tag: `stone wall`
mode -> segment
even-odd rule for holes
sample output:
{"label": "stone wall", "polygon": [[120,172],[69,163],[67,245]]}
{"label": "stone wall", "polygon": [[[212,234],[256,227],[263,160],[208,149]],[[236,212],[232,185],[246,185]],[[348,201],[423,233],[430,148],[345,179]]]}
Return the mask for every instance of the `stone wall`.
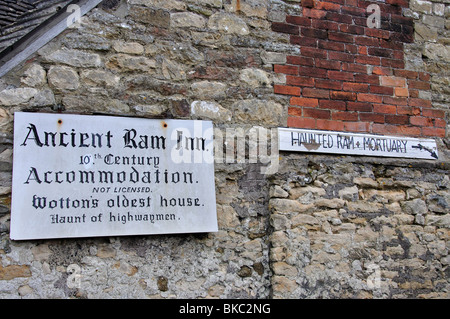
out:
{"label": "stone wall", "polygon": [[[274,29],[274,25],[292,16],[302,17],[303,8],[300,1],[261,0],[124,0],[106,1],[0,80],[0,298],[349,298],[448,297],[449,230],[448,129],[448,102],[448,53],[448,5],[443,2],[418,1],[402,8],[401,15],[414,23],[414,40],[404,46],[404,70],[429,75],[430,89],[418,90],[416,99],[433,102],[426,107],[434,124],[440,122],[437,137],[440,159],[436,162],[281,153],[278,171],[270,175],[261,174],[262,163],[250,163],[249,158],[229,163],[219,158],[215,165],[216,194],[219,229],[218,233],[49,240],[16,242],[9,239],[12,163],[13,117],[15,111],[30,111],[131,116],[152,118],[211,119],[217,130],[286,127],[290,116],[290,96],[277,90],[289,80],[275,65],[286,65],[290,56],[299,56],[301,45],[291,45],[290,34]],[[437,36],[419,38],[424,29]]]}
{"label": "stone wall", "polygon": [[272,280],[274,297],[283,298],[448,298],[448,285],[449,193],[448,165],[443,167],[421,163],[415,164],[387,161],[375,161],[359,159],[338,160],[332,157],[286,155],[283,159],[283,170],[278,173],[271,189],[269,205],[271,209],[270,221],[272,226],[270,258],[273,274]]}

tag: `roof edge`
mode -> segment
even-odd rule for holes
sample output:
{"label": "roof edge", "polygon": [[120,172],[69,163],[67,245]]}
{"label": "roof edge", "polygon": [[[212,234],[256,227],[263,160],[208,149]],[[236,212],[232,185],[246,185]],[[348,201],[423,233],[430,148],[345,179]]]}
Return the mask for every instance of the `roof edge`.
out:
{"label": "roof edge", "polygon": [[70,10],[72,5],[77,5],[80,9],[80,18],[98,5],[103,0],[74,0],[35,28],[15,43],[2,51],[0,55],[0,79],[15,67],[31,56],[34,53],[57,36],[62,32],[67,29],[69,25],[68,20],[73,14],[73,10]]}

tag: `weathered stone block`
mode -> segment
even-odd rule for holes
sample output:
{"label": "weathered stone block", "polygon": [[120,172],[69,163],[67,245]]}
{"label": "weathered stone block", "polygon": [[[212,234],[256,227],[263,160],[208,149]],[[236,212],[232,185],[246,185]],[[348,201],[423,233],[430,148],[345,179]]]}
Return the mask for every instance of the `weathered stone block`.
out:
{"label": "weathered stone block", "polygon": [[448,62],[450,61],[450,45],[444,45],[439,43],[435,44],[431,43],[427,43],[424,48],[423,53],[423,54],[431,60],[440,60]]}
{"label": "weathered stone block", "polygon": [[432,2],[428,1],[416,0],[411,0],[410,3],[410,8],[415,11],[418,12],[430,14],[432,13]]}
{"label": "weathered stone block", "polygon": [[273,101],[262,100],[254,99],[249,100],[244,100],[235,102],[232,107],[234,111],[234,119],[239,122],[252,123],[257,123],[261,125],[283,125],[283,120],[284,110],[282,105]]}
{"label": "weathered stone block", "polygon": [[225,9],[230,12],[241,12],[247,16],[254,17],[262,18],[266,18],[268,13],[268,0],[245,0],[247,1],[232,0],[230,4],[225,4]]}
{"label": "weathered stone block", "polygon": [[165,79],[169,79],[177,81],[186,79],[186,73],[184,69],[184,65],[180,63],[168,59],[164,59],[161,66],[161,70],[163,75]]}
{"label": "weathered stone block", "polygon": [[113,49],[117,52],[121,53],[134,54],[139,55],[144,53],[144,46],[139,43],[135,42],[131,42],[115,41],[113,45]]}
{"label": "weathered stone block", "polygon": [[46,82],[46,72],[43,67],[38,64],[32,64],[32,65],[28,67],[23,76],[21,79],[21,83],[31,87],[38,87],[44,85]]}
{"label": "weathered stone block", "polygon": [[203,118],[209,119],[217,121],[230,121],[232,117],[232,113],[228,110],[223,107],[219,104],[215,102],[201,101],[194,101],[191,105],[191,113],[194,117]]}
{"label": "weathered stone block", "polygon": [[281,275],[291,277],[295,277],[298,273],[297,269],[293,266],[290,265],[285,262],[275,262],[272,266],[272,268],[275,274],[277,275]]}
{"label": "weathered stone block", "polygon": [[269,196],[272,197],[281,198],[285,198],[289,196],[289,193],[287,192],[279,186],[277,185],[274,186],[270,188]]}
{"label": "weathered stone block", "polygon": [[271,81],[269,79],[268,73],[264,71],[259,69],[253,68],[249,68],[242,70],[240,74],[240,80],[244,82],[247,85],[253,88],[260,87],[268,87],[271,85]]}
{"label": "weathered stone block", "polygon": [[129,11],[129,16],[134,20],[155,26],[165,28],[169,28],[170,24],[170,14],[168,11],[160,9],[156,9],[145,7],[132,6]]}
{"label": "weathered stone block", "polygon": [[406,213],[415,215],[416,214],[425,215],[428,211],[428,209],[426,203],[421,199],[412,199],[414,200],[402,202],[402,205],[403,209]]}
{"label": "weathered stone block", "polygon": [[0,264],[0,280],[9,280],[20,277],[31,277],[31,271],[28,265],[11,265],[4,267]]}
{"label": "weathered stone block", "polygon": [[55,104],[55,99],[52,91],[48,90],[38,90],[34,88],[19,88],[15,89],[10,89],[4,90],[0,92],[0,105],[9,106],[24,105],[26,104],[30,106],[47,106]]}
{"label": "weathered stone block", "polygon": [[75,50],[60,49],[48,55],[44,55],[43,57],[45,61],[56,63],[61,63],[76,67],[100,67],[102,63],[99,55],[94,53],[88,53],[83,51]]}
{"label": "weathered stone block", "polygon": [[209,18],[208,25],[209,28],[215,30],[227,33],[235,34],[240,35],[246,35],[250,33],[249,29],[246,23],[242,19],[235,15],[226,13],[218,12],[213,15]]}
{"label": "weathered stone block", "polygon": [[12,89],[4,90],[0,92],[0,104],[6,106],[18,105],[27,103],[28,102],[37,94],[38,90],[33,88],[20,88],[16,89]]}
{"label": "weathered stone block", "polygon": [[226,97],[226,92],[227,85],[221,82],[211,81],[199,81],[201,82],[196,82],[191,85],[191,88],[194,98],[205,99],[222,99]]}
{"label": "weathered stone block", "polygon": [[170,13],[170,22],[171,28],[185,28],[189,27],[200,28],[204,28],[206,25],[206,19],[202,16],[194,13],[188,12],[178,12],[174,13]]}
{"label": "weathered stone block", "polygon": [[295,200],[287,199],[272,198],[269,202],[269,208],[271,208],[280,213],[302,212],[303,212],[305,208],[309,208],[313,206],[311,205],[304,205]]}
{"label": "weathered stone block", "polygon": [[81,73],[81,80],[85,83],[89,85],[97,85],[107,87],[115,87],[119,84],[120,80],[119,76],[115,75],[110,72],[102,70],[92,69],[94,70],[86,70]]}

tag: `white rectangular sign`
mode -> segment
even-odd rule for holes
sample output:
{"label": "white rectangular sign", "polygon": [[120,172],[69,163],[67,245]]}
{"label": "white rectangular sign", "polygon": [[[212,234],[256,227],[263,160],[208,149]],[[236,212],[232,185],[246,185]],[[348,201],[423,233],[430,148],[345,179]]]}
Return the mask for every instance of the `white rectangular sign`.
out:
{"label": "white rectangular sign", "polygon": [[208,121],[162,120],[135,118],[15,112],[14,117],[14,136],[11,223],[11,240],[55,238],[183,233],[212,232],[217,231],[217,224],[214,177],[213,136],[212,123]]}
{"label": "white rectangular sign", "polygon": [[391,157],[416,158],[427,159],[438,159],[438,152],[435,140],[417,138],[388,136],[364,134],[338,132],[330,131],[312,130],[288,128],[278,128],[279,144],[279,150],[290,151],[321,153],[374,156]]}

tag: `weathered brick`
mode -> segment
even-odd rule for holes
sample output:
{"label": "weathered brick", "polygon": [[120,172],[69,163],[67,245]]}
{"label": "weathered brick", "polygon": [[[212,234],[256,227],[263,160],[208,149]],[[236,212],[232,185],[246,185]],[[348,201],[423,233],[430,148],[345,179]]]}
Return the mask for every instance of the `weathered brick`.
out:
{"label": "weathered brick", "polygon": [[385,30],[378,29],[372,28],[366,28],[365,30],[365,34],[366,36],[380,38],[385,39],[389,39],[390,35],[390,32]]}
{"label": "weathered brick", "polygon": [[346,43],[345,44],[345,52],[355,54],[357,53],[358,47],[356,44]]}
{"label": "weathered brick", "polygon": [[338,81],[323,79],[315,79],[315,87],[318,88],[330,89],[337,90],[341,90],[342,88],[342,81]]}
{"label": "weathered brick", "polygon": [[331,111],[327,110],[318,109],[314,108],[304,108],[303,111],[303,116],[318,119],[330,119],[331,113]]}
{"label": "weathered brick", "polygon": [[337,60],[345,62],[349,62],[353,63],[354,61],[354,55],[346,53],[335,51],[329,51],[328,54],[328,58],[331,60]]}
{"label": "weathered brick", "polygon": [[305,48],[301,48],[301,54],[304,56],[313,57],[318,58],[327,59],[327,52],[326,50],[314,48],[304,47]]}
{"label": "weathered brick", "polygon": [[301,3],[302,7],[307,8],[314,8],[314,0],[301,0]]}
{"label": "weathered brick", "polygon": [[331,93],[330,91],[330,96],[332,99],[341,100],[355,101],[356,99],[356,93],[352,92],[346,92],[336,91],[332,91]]}
{"label": "weathered brick", "polygon": [[378,75],[390,75],[392,74],[392,70],[391,68],[376,66],[372,68],[372,73]]}
{"label": "weathered brick", "polygon": [[353,35],[344,33],[333,32],[329,32],[328,35],[328,39],[332,41],[343,42],[349,43],[353,43]]}
{"label": "weathered brick", "polygon": [[440,118],[444,118],[445,116],[445,110],[431,109],[426,108],[422,110],[422,115],[427,117]]}
{"label": "weathered brick", "polygon": [[359,117],[358,116],[358,112],[333,112],[332,114],[332,118],[333,120],[352,121],[357,121]]}
{"label": "weathered brick", "polygon": [[339,29],[339,31],[347,33],[355,34],[359,35],[363,35],[364,33],[364,27],[360,26],[344,24],[340,24]]}
{"label": "weathered brick", "polygon": [[355,37],[355,43],[359,45],[374,46],[378,47],[380,44],[380,40],[376,38],[374,38],[358,36],[359,37]]}
{"label": "weathered brick", "polygon": [[361,122],[357,121],[359,122],[344,122],[344,127],[345,131],[354,132],[368,132],[370,127],[370,123],[368,122]]}
{"label": "weathered brick", "polygon": [[322,1],[315,1],[314,4],[314,8],[316,9],[320,9],[328,11],[332,11],[339,12],[341,8],[341,5],[334,3]]}
{"label": "weathered brick", "polygon": [[373,110],[375,113],[392,114],[396,114],[397,112],[397,106],[393,105],[385,104],[373,104]]}
{"label": "weathered brick", "polygon": [[355,62],[357,63],[373,65],[377,66],[380,65],[381,61],[382,60],[378,57],[369,56],[359,55],[355,58]]}
{"label": "weathered brick", "polygon": [[423,81],[429,81],[431,79],[431,75],[428,73],[423,72],[419,72],[419,79]]}
{"label": "weathered brick", "polygon": [[328,36],[328,32],[329,31],[320,29],[303,27],[301,29],[301,34],[302,36],[314,38],[319,39],[326,39]]}
{"label": "weathered brick", "polygon": [[297,16],[287,15],[286,18],[286,22],[290,24],[293,24],[303,26],[311,26],[311,19],[306,17]]}
{"label": "weathered brick", "polygon": [[424,127],[423,128],[422,126],[421,130],[423,136],[435,137],[439,137],[444,138],[445,136],[446,131],[445,128]]}
{"label": "weathered brick", "polygon": [[371,75],[363,74],[356,73],[354,77],[355,82],[360,82],[372,84],[379,85],[379,76],[375,75]]}
{"label": "weathered brick", "polygon": [[312,19],[312,23],[311,24],[313,28],[316,28],[325,30],[329,30],[338,31],[339,29],[339,23],[331,21],[322,20]]}
{"label": "weathered brick", "polygon": [[286,83],[290,85],[294,85],[301,86],[313,87],[315,79],[311,77],[304,77],[292,76],[288,75],[287,77],[286,75]]}
{"label": "weathered brick", "polygon": [[410,89],[408,90],[409,92],[409,97],[414,98],[418,98],[419,96],[419,90],[414,89]]}
{"label": "weathered brick", "polygon": [[405,88],[395,87],[395,96],[400,97],[407,97],[409,96],[409,92],[407,88]]}
{"label": "weathered brick", "polygon": [[413,136],[420,136],[422,133],[421,128],[417,127],[413,127],[404,125],[398,125],[378,124],[374,123],[372,126],[372,131],[373,133],[382,134],[394,135]]}
{"label": "weathered brick", "polygon": [[349,81],[353,81],[354,77],[353,73],[341,71],[336,71],[330,70],[326,72],[329,79],[336,80]]}
{"label": "weathered brick", "polygon": [[317,42],[319,41],[315,38],[307,37],[303,36],[291,35],[290,38],[290,43],[293,44],[300,45],[303,47],[317,47]]}
{"label": "weathered brick", "polygon": [[343,89],[344,91],[363,92],[368,92],[369,90],[369,85],[364,83],[346,82],[344,82],[343,85]]}
{"label": "weathered brick", "polygon": [[316,128],[316,120],[312,118],[294,117],[288,117],[287,120],[287,125],[290,127],[307,128],[312,129]]}
{"label": "weathered brick", "polygon": [[304,97],[324,98],[329,98],[329,90],[320,89],[312,88],[303,88],[302,95]]}
{"label": "weathered brick", "polygon": [[360,73],[367,74],[367,67],[368,66],[364,65],[349,63],[342,63],[342,70],[356,73]]}
{"label": "weathered brick", "polygon": [[397,114],[414,115],[420,115],[421,113],[421,109],[417,107],[403,106],[397,106]]}
{"label": "weathered brick", "polygon": [[382,57],[393,57],[393,51],[388,49],[373,47],[369,47],[368,50],[368,54],[370,55]]}
{"label": "weathered brick", "polygon": [[317,107],[318,105],[318,99],[314,98],[306,98],[296,97],[292,97],[290,100],[290,104],[293,105],[308,107]]}
{"label": "weathered brick", "polygon": [[404,68],[405,64],[403,60],[386,58],[381,58],[381,65],[393,68]]}
{"label": "weathered brick", "polygon": [[326,78],[327,76],[327,70],[313,67],[300,66],[299,69],[299,75],[307,76],[311,76],[317,78]]}
{"label": "weathered brick", "polygon": [[326,12],[326,19],[329,20],[341,23],[350,24],[352,24],[353,18],[352,20],[352,16],[347,14],[342,14],[335,12]]}
{"label": "weathered brick", "polygon": [[353,102],[349,101],[348,103],[347,101],[347,110],[352,111],[371,112],[373,108],[372,103],[364,102]]}
{"label": "weathered brick", "polygon": [[302,11],[303,17],[308,17],[317,19],[321,19],[325,17],[327,14],[327,12],[322,10],[312,9],[305,7],[303,7]]}
{"label": "weathered brick", "polygon": [[432,104],[430,100],[428,100],[417,98],[410,98],[408,102],[408,105],[411,106],[422,107],[431,108],[432,106]]}
{"label": "weathered brick", "polygon": [[408,102],[406,98],[400,97],[392,97],[386,96],[384,97],[383,98],[383,103],[387,104],[402,105],[404,106],[408,104]]}
{"label": "weathered brick", "polygon": [[416,116],[411,116],[410,118],[410,122],[412,125],[423,126],[434,126],[433,123],[432,119],[428,117]]}
{"label": "weathered brick", "polygon": [[274,65],[274,71],[277,73],[289,74],[294,75],[298,75],[298,66],[288,65]]}
{"label": "weathered brick", "polygon": [[345,49],[345,44],[343,43],[335,42],[324,40],[318,40],[318,48],[329,50],[338,51],[344,51]]}
{"label": "weathered brick", "polygon": [[374,85],[370,85],[370,91],[371,93],[388,95],[392,96],[394,93],[394,87],[390,87]]}
{"label": "weathered brick", "polygon": [[278,32],[292,34],[299,34],[299,26],[285,23],[277,22],[272,22],[272,27],[271,27],[273,31]]}
{"label": "weathered brick", "polygon": [[294,107],[290,106],[288,108],[288,115],[298,116],[302,116],[302,109],[298,107]]}
{"label": "weathered brick", "polygon": [[350,6],[342,6],[341,12],[347,14],[354,16],[366,16],[366,11],[362,8]]}
{"label": "weathered brick", "polygon": [[[398,23],[404,25],[412,26],[414,25],[414,21],[412,17],[406,17],[401,15],[401,8],[398,14],[391,14],[391,21],[394,23]],[[387,8],[394,8],[391,6],[384,6]]]}
{"label": "weathered brick", "polygon": [[306,66],[314,66],[314,58],[298,56],[287,56],[286,61],[289,64],[301,65]]}
{"label": "weathered brick", "polygon": [[384,115],[383,114],[369,113],[360,112],[359,114],[359,118],[361,121],[379,123],[384,123],[385,121]]}
{"label": "weathered brick", "polygon": [[316,128],[322,130],[342,131],[344,130],[344,123],[340,121],[329,120],[325,119],[317,119],[316,122]]}
{"label": "weathered brick", "polygon": [[385,115],[385,123],[392,124],[409,124],[409,117],[406,115],[392,115],[389,114]]}
{"label": "weathered brick", "polygon": [[434,125],[436,127],[445,128],[447,125],[447,121],[446,123],[445,119],[433,119]]}
{"label": "weathered brick", "polygon": [[408,87],[414,89],[424,90],[428,90],[431,88],[430,83],[422,81],[408,80]]}
{"label": "weathered brick", "polygon": [[319,99],[319,104],[320,108],[325,109],[342,110],[346,110],[346,102],[344,101],[329,100],[325,100],[321,99],[320,101]]}
{"label": "weathered brick", "polygon": [[394,75],[398,77],[402,77],[408,79],[417,79],[418,75],[419,75],[418,72],[414,71],[398,69],[395,69],[394,71]]}

